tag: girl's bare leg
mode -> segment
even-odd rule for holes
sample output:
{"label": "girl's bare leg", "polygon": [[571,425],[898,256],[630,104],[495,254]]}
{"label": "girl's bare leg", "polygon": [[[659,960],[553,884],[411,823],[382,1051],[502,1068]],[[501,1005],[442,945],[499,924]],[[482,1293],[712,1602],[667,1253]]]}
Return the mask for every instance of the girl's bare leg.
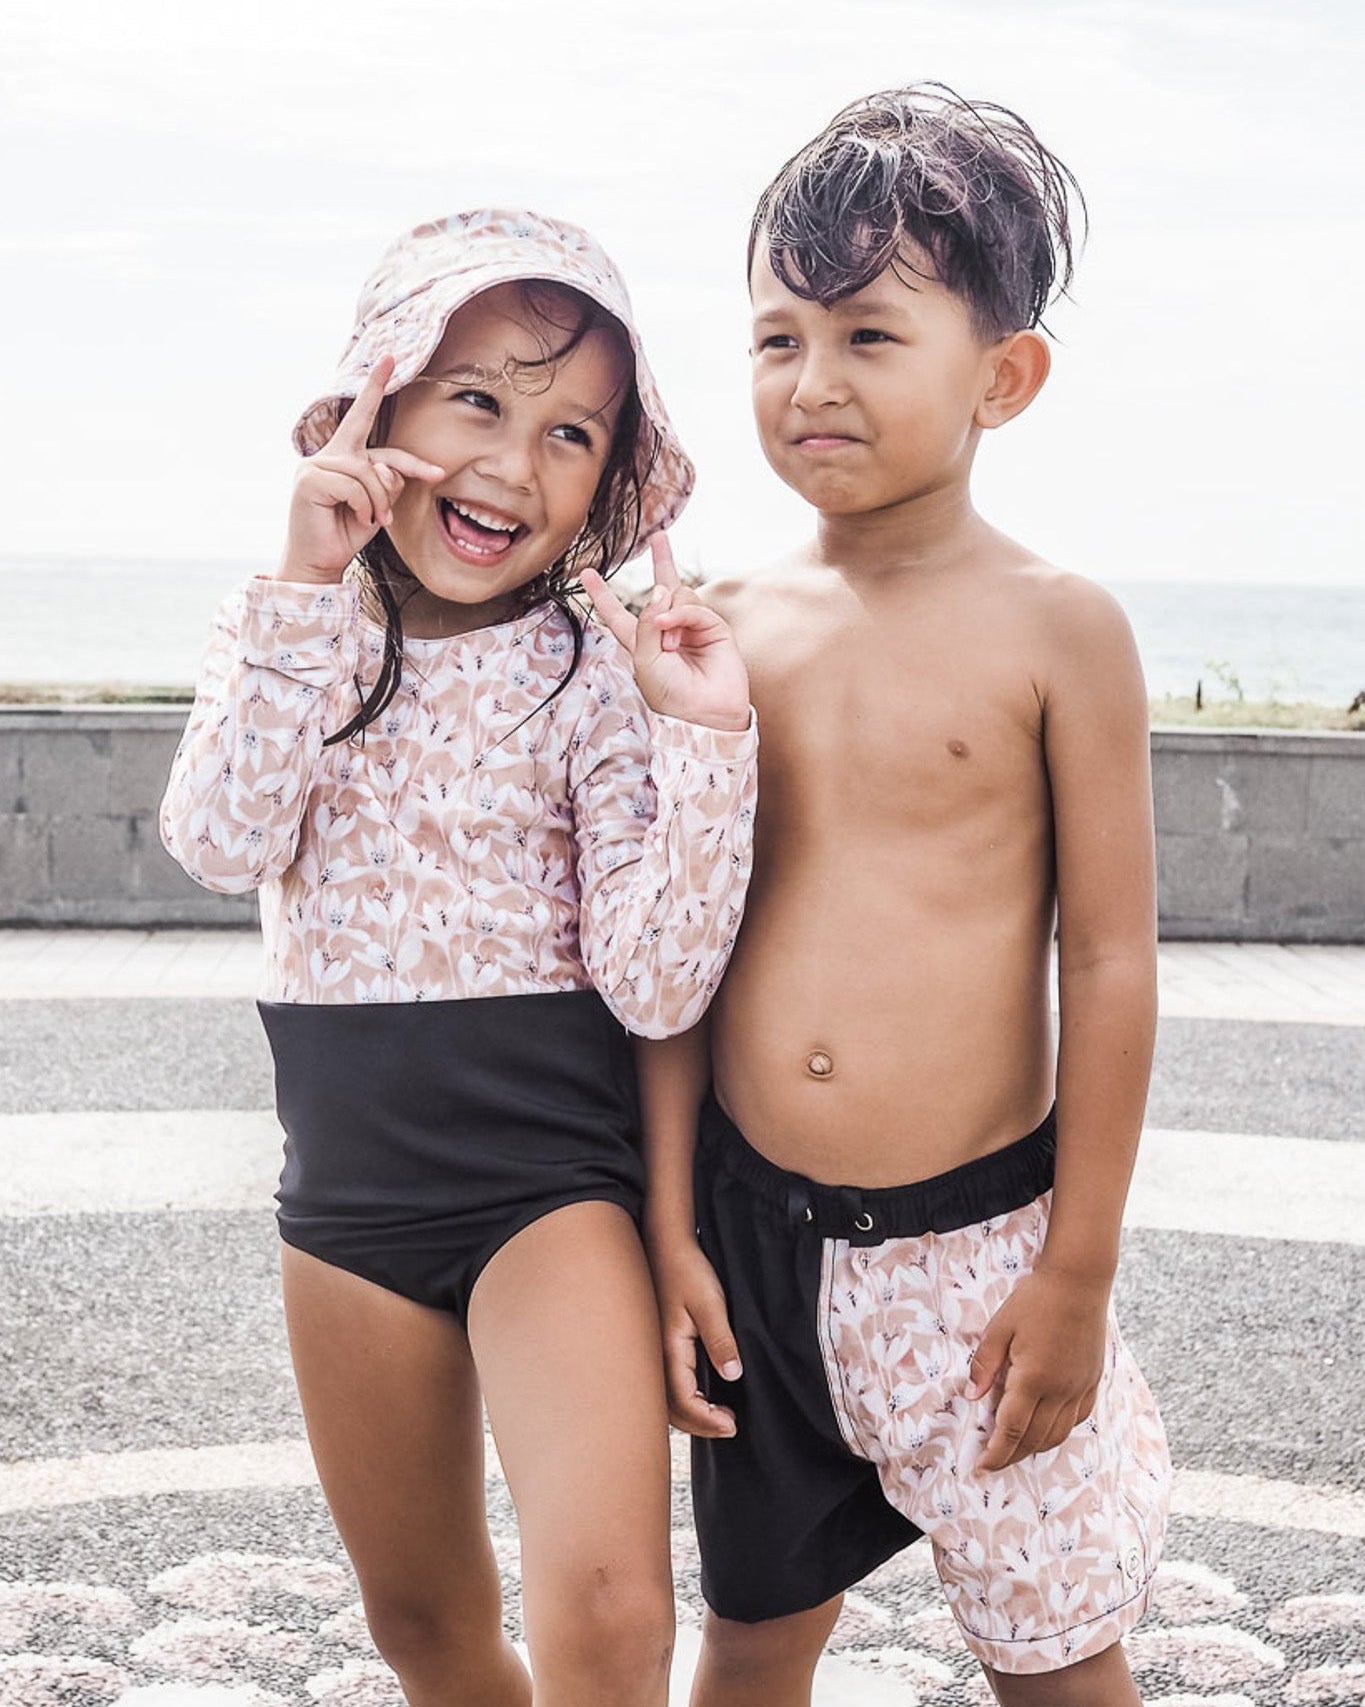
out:
{"label": "girl's bare leg", "polygon": [[336,1524],[356,1570],[372,1635],[380,1652],[397,1673],[410,1707],[529,1707],[531,1691],[526,1671],[503,1634],[499,1578],[486,1525],[480,1392],[466,1336],[453,1316],[424,1307],[285,1245],[282,1260],[286,1312],[296,1377],[319,1476]]}
{"label": "girl's bare leg", "polygon": [[702,1648],[691,1698],[692,1707],[810,1707],[814,1671],[843,1604],[842,1594],[806,1612],[750,1624],[722,1619],[708,1611],[705,1617]]}
{"label": "girl's bare leg", "polygon": [[589,1201],[554,1211],[521,1232],[493,1257],[474,1289],[468,1329],[503,1467],[518,1513],[522,1545],[523,1605],[537,1707],[665,1707],[673,1636],[673,1603],[669,1548],[669,1451],[656,1308],[642,1249],[631,1219],[615,1205]]}

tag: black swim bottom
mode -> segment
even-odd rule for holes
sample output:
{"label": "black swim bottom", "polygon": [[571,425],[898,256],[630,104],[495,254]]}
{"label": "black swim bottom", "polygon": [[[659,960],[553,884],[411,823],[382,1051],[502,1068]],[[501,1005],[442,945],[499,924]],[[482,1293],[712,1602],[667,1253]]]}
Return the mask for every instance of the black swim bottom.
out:
{"label": "black swim bottom", "polygon": [[581,1201],[615,1202],[638,1221],[643,1187],[633,1063],[628,1037],[594,991],[390,1004],[258,1004],[275,1060],[277,1110],[287,1138],[276,1219],[288,1244],[409,1298],[466,1319],[473,1287],[489,1259],[519,1231],[553,1210]]}
{"label": "black swim bottom", "polygon": [[712,1098],[703,1108],[695,1174],[699,1239],[723,1286],[743,1365],[739,1381],[723,1383],[702,1357],[702,1390],[736,1412],[734,1438],[693,1441],[693,1494],[706,1601],[723,1618],[749,1623],[800,1612],[832,1599],[919,1536],[928,1536],[946,1600],[972,1653],[1000,1672],[1037,1672],[1073,1664],[1118,1641],[1141,1615],[1159,1556],[1171,1473],[1164,1434],[1150,1394],[1110,1315],[1103,1375],[1094,1410],[1061,1444],[1000,1471],[978,1471],[975,1463],[993,1428],[996,1396],[970,1397],[970,1360],[985,1326],[1035,1264],[1046,1234],[1055,1156],[1054,1117],[1017,1142],[934,1178],[891,1189],[832,1188],[779,1168],[753,1149]]}

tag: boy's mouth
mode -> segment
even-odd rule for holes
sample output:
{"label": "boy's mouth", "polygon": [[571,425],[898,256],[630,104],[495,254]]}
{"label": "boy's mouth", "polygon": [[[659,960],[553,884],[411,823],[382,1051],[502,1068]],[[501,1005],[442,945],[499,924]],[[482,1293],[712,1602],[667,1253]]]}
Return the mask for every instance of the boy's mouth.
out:
{"label": "boy's mouth", "polygon": [[463,555],[486,561],[494,560],[506,554],[530,529],[513,518],[483,506],[442,497],[437,500],[443,528],[449,541]]}

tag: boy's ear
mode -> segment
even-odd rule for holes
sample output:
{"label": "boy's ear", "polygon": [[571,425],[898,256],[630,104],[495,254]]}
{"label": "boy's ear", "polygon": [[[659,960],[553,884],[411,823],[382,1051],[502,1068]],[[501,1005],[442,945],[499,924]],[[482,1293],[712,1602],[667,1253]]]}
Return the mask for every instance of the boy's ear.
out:
{"label": "boy's ear", "polygon": [[987,385],[975,414],[976,425],[985,428],[997,427],[1012,419],[1024,410],[1040,390],[1049,373],[1051,361],[1050,348],[1043,336],[1032,329],[1023,329],[999,341],[991,350]]}

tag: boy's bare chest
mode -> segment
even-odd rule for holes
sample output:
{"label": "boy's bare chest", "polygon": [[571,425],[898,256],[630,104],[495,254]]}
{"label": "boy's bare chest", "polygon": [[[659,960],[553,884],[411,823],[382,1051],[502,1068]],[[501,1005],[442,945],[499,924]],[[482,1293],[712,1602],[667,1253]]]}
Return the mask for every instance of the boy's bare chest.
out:
{"label": "boy's bare chest", "polygon": [[921,633],[883,632],[861,625],[849,631],[760,643],[748,650],[751,686],[762,732],[762,809],[771,827],[775,818],[812,821],[832,815],[850,822],[873,820],[921,829],[952,824],[1002,806],[1034,806],[1045,786],[1040,713],[1029,674],[991,645],[933,628]]}

